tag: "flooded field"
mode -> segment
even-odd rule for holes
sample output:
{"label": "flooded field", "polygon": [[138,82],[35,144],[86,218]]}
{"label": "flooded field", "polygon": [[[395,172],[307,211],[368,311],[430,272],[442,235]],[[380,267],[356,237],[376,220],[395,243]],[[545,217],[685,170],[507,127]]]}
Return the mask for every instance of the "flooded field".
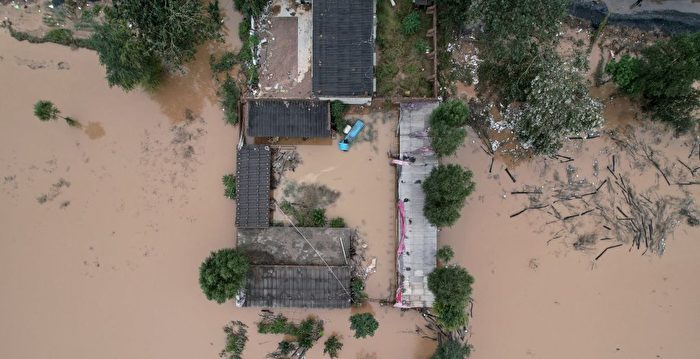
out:
{"label": "flooded field", "polygon": [[[225,125],[208,65],[208,52],[221,50],[204,45],[184,77],[170,77],[156,94],[109,88],[94,52],[48,44],[36,45],[14,41],[5,30],[0,32],[0,223],[0,319],[0,358],[216,358],[224,343],[223,325],[237,319],[249,325],[249,340],[244,357],[258,359],[273,351],[281,337],[254,333],[259,311],[207,302],[198,285],[198,267],[210,251],[235,244],[234,203],[223,196],[222,176],[234,171],[238,128]],[[681,221],[667,238],[663,257],[631,248],[631,238],[616,238],[613,243],[624,244],[593,260],[608,243],[598,242],[584,250],[573,249],[578,236],[571,228],[596,228],[593,214],[575,220],[570,227],[555,221],[546,210],[531,210],[510,219],[528,203],[528,197],[510,194],[527,186],[556,187],[555,173],[565,178],[570,164],[578,170],[574,174],[597,184],[612,176],[604,168],[618,154],[616,174],[626,174],[641,191],[649,189],[659,196],[700,196],[700,186],[668,185],[652,165],[638,166],[632,155],[621,150],[607,137],[569,143],[561,154],[575,159],[571,162],[537,159],[511,169],[517,181],[513,183],[498,160],[489,174],[489,160],[472,131],[466,145],[451,161],[472,169],[477,186],[455,227],[441,230],[439,242],[455,247],[456,259],[476,277],[470,341],[475,348],[471,358],[690,358],[700,350],[700,284],[695,277],[700,271],[700,230]],[[314,314],[325,320],[325,336],[308,354],[308,358],[322,358],[323,342],[329,334],[339,333],[344,344],[340,358],[429,358],[436,344],[413,333],[424,322],[417,313],[380,306],[376,300],[392,297],[395,286],[395,175],[385,153],[395,149],[397,113],[377,106],[348,116],[367,121],[366,138],[344,154],[334,144],[297,146],[303,163],[286,177],[289,181],[322,183],[341,194],[328,209],[328,217],[342,216],[368,244],[366,259],[377,258],[377,267],[366,283],[372,305],[352,310],[283,310],[292,321]],[[678,160],[700,167],[700,159],[691,137],[671,138],[652,125],[635,132],[638,140],[652,146],[665,169],[678,181],[690,179]],[[352,338],[347,317],[354,311],[374,311],[381,326],[374,337],[361,340]],[[59,121],[42,123],[32,115],[32,105],[39,99],[52,100],[64,115],[75,117],[83,127],[74,129]],[[605,114],[612,128],[634,123],[635,106],[623,100],[608,102]],[[238,14],[227,11],[228,45],[237,50]],[[611,93],[602,87],[600,97],[607,98]],[[222,7],[231,8],[231,1],[222,1]]]}

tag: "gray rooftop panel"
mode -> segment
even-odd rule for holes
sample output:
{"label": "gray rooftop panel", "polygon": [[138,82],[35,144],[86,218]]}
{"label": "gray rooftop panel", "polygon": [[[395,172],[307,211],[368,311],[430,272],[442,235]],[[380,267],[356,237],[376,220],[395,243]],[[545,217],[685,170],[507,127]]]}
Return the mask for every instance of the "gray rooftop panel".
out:
{"label": "gray rooftop panel", "polygon": [[330,268],[335,275],[331,274],[328,267],[322,266],[286,266],[252,265],[249,272],[245,290],[246,294],[245,306],[264,307],[293,307],[316,308],[345,308],[350,306],[349,296],[346,292],[350,285],[351,273],[349,266],[334,266]]}
{"label": "gray rooftop panel", "polygon": [[270,219],[270,211],[269,207],[270,197],[270,186],[271,156],[269,147],[261,145],[244,145],[238,152],[237,160],[236,179],[236,226],[240,228],[265,228],[269,227]]}
{"label": "gray rooftop panel", "polygon": [[249,136],[258,137],[330,137],[331,133],[330,124],[330,106],[328,101],[306,100],[249,100],[246,105],[247,117],[247,132]]}
{"label": "gray rooftop panel", "polygon": [[323,97],[348,97],[371,96],[373,92],[374,64],[374,43],[373,34],[375,8],[373,0],[313,0],[313,70],[312,87],[315,95]]}

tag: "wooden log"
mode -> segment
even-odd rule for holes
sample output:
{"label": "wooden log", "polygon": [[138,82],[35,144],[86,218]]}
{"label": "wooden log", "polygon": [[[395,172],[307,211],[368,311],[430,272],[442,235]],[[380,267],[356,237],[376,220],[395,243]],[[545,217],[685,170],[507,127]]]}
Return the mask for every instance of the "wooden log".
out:
{"label": "wooden log", "polygon": [[608,179],[607,178],[596,188],[595,192],[597,193],[603,186],[604,185],[607,183]]}
{"label": "wooden log", "polygon": [[515,217],[521,214],[527,210],[529,208],[525,208],[520,211],[510,215],[510,219],[511,218]]}
{"label": "wooden log", "polygon": [[692,176],[693,175],[694,177],[694,170],[691,168],[681,160],[679,159],[677,159],[679,163],[680,163],[687,169],[688,169]]}
{"label": "wooden log", "polygon": [[614,172],[616,168],[616,156],[614,155],[612,155],[612,172]]}
{"label": "wooden log", "polygon": [[505,171],[508,175],[514,184],[515,182],[516,184],[516,180],[512,174],[506,166]]}
{"label": "wooden log", "polygon": [[492,157],[491,156],[491,161],[489,167],[489,171],[487,172],[492,173],[492,168],[494,163],[494,159],[496,158]]}
{"label": "wooden log", "polygon": [[601,257],[610,249],[616,248],[621,246],[624,244],[616,244],[618,245],[613,245],[605,248],[596,258],[595,256],[595,261],[596,261]]}
{"label": "wooden log", "polygon": [[542,194],[542,191],[540,190],[537,190],[533,191],[512,191],[511,193],[512,195],[525,194]]}

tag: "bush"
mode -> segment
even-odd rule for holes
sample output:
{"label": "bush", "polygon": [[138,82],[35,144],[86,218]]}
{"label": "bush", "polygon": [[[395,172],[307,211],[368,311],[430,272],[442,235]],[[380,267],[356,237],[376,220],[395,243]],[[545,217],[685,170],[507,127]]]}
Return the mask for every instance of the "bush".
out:
{"label": "bush", "polygon": [[250,31],[251,29],[250,24],[250,20],[247,18],[242,20],[239,24],[238,34],[241,41],[244,42],[247,40],[250,35]]}
{"label": "bush", "polygon": [[401,30],[404,35],[409,36],[413,35],[417,33],[421,26],[421,17],[419,13],[415,11],[413,11],[403,18],[401,25]]}
{"label": "bush", "polygon": [[453,249],[449,246],[444,246],[439,249],[438,250],[436,254],[437,259],[440,260],[443,264],[447,264],[454,257],[454,253]]}
{"label": "bush", "polygon": [[415,47],[418,52],[422,54],[427,53],[429,53],[431,49],[430,46],[426,40],[421,38],[422,39],[417,40],[415,44]]}
{"label": "bush", "polygon": [[348,106],[342,102],[337,100],[331,101],[331,118],[333,122],[335,130],[339,133],[343,133],[342,132],[345,126],[349,123],[344,117],[347,110]]}
{"label": "bush", "polygon": [[309,215],[310,218],[309,227],[323,227],[326,225],[327,221],[325,213],[325,209],[319,208],[315,208],[310,210]]}
{"label": "bush", "polygon": [[468,345],[463,345],[456,341],[451,339],[446,339],[438,344],[438,346],[433,354],[430,359],[464,359],[469,357],[472,348]]}
{"label": "bush", "polygon": [[54,104],[51,101],[42,100],[35,102],[34,109],[34,115],[42,121],[46,121],[53,120],[57,119],[60,112]]}
{"label": "bush", "polygon": [[239,321],[233,321],[224,327],[224,331],[226,335],[226,343],[224,348],[219,355],[221,358],[234,359],[242,359],[242,353],[248,340],[247,335],[247,326],[243,323]]}
{"label": "bush", "polygon": [[44,37],[45,41],[59,44],[68,46],[73,44],[73,35],[71,30],[60,28],[56,29],[51,29]]}
{"label": "bush", "polygon": [[227,198],[234,200],[236,199],[236,179],[235,175],[231,174],[228,174],[223,176],[222,181],[224,185],[225,189],[224,195]]}
{"label": "bush", "polygon": [[220,304],[236,296],[243,287],[245,282],[249,267],[248,259],[243,253],[235,249],[222,249],[216,252],[212,252],[208,258],[201,264],[199,282],[202,289],[207,299],[216,301]]}
{"label": "bush", "polygon": [[227,76],[225,81],[222,84],[218,92],[221,104],[224,110],[224,115],[226,123],[233,125],[237,124],[239,120],[238,115],[238,109],[240,94],[238,87],[233,77]]}
{"label": "bush", "polygon": [[638,91],[635,87],[636,83],[635,81],[638,76],[640,63],[639,60],[628,55],[624,55],[619,61],[612,60],[606,65],[605,70],[608,73],[612,75],[613,80],[620,89],[629,94],[633,94]]}
{"label": "bush", "polygon": [[431,146],[437,155],[441,157],[452,155],[463,142],[466,136],[466,129],[463,128],[466,124],[469,114],[469,110],[462,100],[451,99],[439,105],[432,113],[430,117],[430,134]]}
{"label": "bush", "polygon": [[289,323],[287,318],[283,314],[278,314],[273,316],[265,317],[258,324],[258,332],[262,334],[290,334],[293,330],[293,324]]}
{"label": "bush", "polygon": [[438,227],[451,226],[455,223],[460,216],[460,211],[464,204],[466,197],[470,195],[474,190],[475,184],[472,180],[472,172],[454,164],[440,165],[433,169],[422,185],[425,196],[424,214],[430,223]]}
{"label": "bush", "polygon": [[305,352],[312,347],[314,343],[320,339],[323,335],[324,326],[322,321],[312,317],[307,318],[298,325],[289,322],[287,318],[280,314],[275,315],[271,313],[267,313],[262,316],[262,320],[258,324],[258,332],[262,334],[282,334],[288,336],[285,340],[279,343],[277,351],[269,356],[275,358],[281,356],[285,356],[299,349],[298,356],[302,357]]}
{"label": "bush", "polygon": [[378,328],[379,324],[371,313],[359,313],[351,315],[350,319],[351,325],[351,329],[355,331],[354,335],[356,339],[357,338],[364,338],[368,336],[373,336]]}
{"label": "bush", "polygon": [[329,357],[333,359],[338,358],[339,351],[342,349],[343,345],[339,339],[337,335],[332,335],[325,341],[324,346],[324,354],[328,354]]}
{"label": "bush", "polygon": [[237,61],[237,55],[232,52],[227,52],[222,55],[218,62],[212,54],[210,63],[212,72],[216,74],[217,73],[229,71],[233,68]]}
{"label": "bush", "polygon": [[334,228],[345,228],[346,226],[346,224],[343,218],[341,217],[333,217],[329,222],[329,227]]}
{"label": "bush", "polygon": [[471,286],[474,282],[474,278],[461,266],[450,266],[437,268],[428,275],[428,287],[435,297],[433,308],[438,317],[438,323],[449,331],[455,330],[466,324],[466,317],[465,308],[470,297],[472,290]]}
{"label": "bush", "polygon": [[351,302],[356,306],[361,306],[368,297],[364,290],[365,288],[365,284],[363,279],[359,277],[353,277],[351,280],[350,290],[351,292]]}

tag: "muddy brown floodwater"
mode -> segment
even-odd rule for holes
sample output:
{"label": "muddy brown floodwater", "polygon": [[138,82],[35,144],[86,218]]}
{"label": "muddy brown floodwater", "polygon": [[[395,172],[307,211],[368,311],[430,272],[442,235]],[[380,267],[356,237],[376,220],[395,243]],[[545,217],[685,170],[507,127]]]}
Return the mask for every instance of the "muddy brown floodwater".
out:
{"label": "muddy brown floodwater", "polygon": [[[210,251],[234,245],[234,204],[223,196],[221,176],[233,172],[238,130],[224,124],[209,71],[208,52],[221,50],[203,45],[187,76],[169,78],[157,94],[108,88],[95,53],[48,44],[39,45],[16,42],[4,31],[0,32],[0,252],[0,358],[215,358],[224,344],[223,326],[231,320],[241,320],[251,328],[245,358],[261,358],[273,351],[281,337],[257,335],[254,328],[259,311],[208,302],[198,287],[198,266]],[[540,159],[512,169],[519,182],[511,183],[498,161],[489,175],[488,159],[472,136],[465,147],[451,160],[472,169],[478,186],[455,226],[440,233],[440,243],[454,246],[457,260],[476,276],[471,341],[475,348],[472,358],[690,358],[700,351],[700,260],[700,232],[681,223],[667,241],[666,253],[660,257],[621,247],[606,254],[591,267],[598,250],[573,251],[573,235],[547,243],[555,229],[547,227],[548,214],[532,211],[511,219],[509,215],[521,209],[525,199],[511,196],[510,191],[526,184],[537,185],[557,171],[564,173],[566,164],[552,163],[546,172]],[[342,194],[328,210],[330,216],[344,216],[350,226],[357,227],[369,246],[367,258],[377,257],[377,271],[367,280],[370,298],[387,298],[396,284],[393,261],[395,246],[394,174],[385,154],[395,146],[396,113],[364,111],[360,116],[373,125],[374,140],[357,143],[349,153],[340,153],[334,145],[298,146],[304,163],[288,177],[293,180],[324,183]],[[365,309],[375,313],[381,325],[375,337],[362,340],[352,339],[347,318],[354,310],[283,310],[293,321],[315,314],[325,321],[326,336],[338,332],[343,338],[342,358],[428,358],[435,344],[412,333],[423,321],[413,312],[403,312],[373,303]],[[592,159],[606,162],[613,146],[606,137],[568,146],[564,154],[575,157],[581,176],[589,176]],[[674,139],[647,131],[638,136],[656,146],[670,162],[687,157],[689,138]],[[32,106],[39,98],[53,101],[63,113],[81,121],[82,129],[71,128],[61,121],[42,123],[32,116]],[[626,124],[633,113],[629,103],[614,102],[605,111],[610,120]],[[659,177],[650,166],[642,173],[623,163],[619,169],[655,187]],[[240,16],[227,10],[228,45],[237,48],[236,32]],[[323,338],[308,354],[308,358],[321,358]],[[679,192],[661,182],[656,189],[662,193]],[[689,193],[697,199],[700,186],[687,186]],[[222,2],[223,8],[231,9],[231,0]]]}

